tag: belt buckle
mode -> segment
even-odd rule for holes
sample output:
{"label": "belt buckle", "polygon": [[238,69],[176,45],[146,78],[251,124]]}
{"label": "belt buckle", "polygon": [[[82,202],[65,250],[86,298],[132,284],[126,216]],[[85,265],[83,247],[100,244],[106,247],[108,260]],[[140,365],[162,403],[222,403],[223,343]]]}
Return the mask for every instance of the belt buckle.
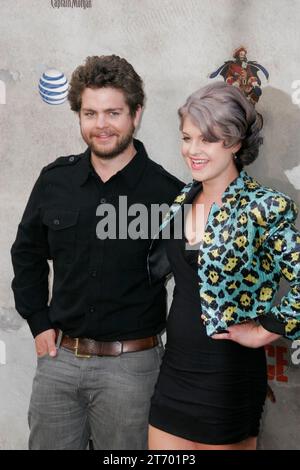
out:
{"label": "belt buckle", "polygon": [[122,341],[116,341],[116,342],[118,345],[118,350],[116,355],[114,356],[116,357],[120,356],[123,352],[123,345]]}
{"label": "belt buckle", "polygon": [[89,355],[80,354],[78,353],[79,343],[79,338],[75,338],[75,349],[74,347],[75,352],[75,356],[79,358],[90,358],[93,356]]}

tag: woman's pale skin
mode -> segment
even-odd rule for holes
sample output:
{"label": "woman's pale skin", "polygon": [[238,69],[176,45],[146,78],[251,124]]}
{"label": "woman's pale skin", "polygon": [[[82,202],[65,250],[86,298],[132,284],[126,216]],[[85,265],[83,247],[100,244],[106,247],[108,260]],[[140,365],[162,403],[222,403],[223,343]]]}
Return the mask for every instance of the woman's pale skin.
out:
{"label": "woman's pale skin", "polygon": [[[182,155],[191,172],[193,179],[202,182],[202,191],[194,200],[186,219],[185,235],[190,245],[196,244],[202,241],[211,206],[215,203],[220,207],[222,206],[222,196],[227,187],[238,177],[239,173],[234,162],[234,155],[240,148],[240,143],[225,149],[223,141],[215,142],[207,142],[203,137],[199,128],[188,114],[183,120],[182,133]],[[255,450],[257,445],[257,437],[250,437],[243,441],[227,445],[209,445],[184,439],[165,432],[149,425],[149,449],[179,450]],[[228,332],[211,336],[216,340],[230,340],[251,348],[257,348],[273,342],[281,336],[270,332],[253,321],[249,322],[228,327]]]}

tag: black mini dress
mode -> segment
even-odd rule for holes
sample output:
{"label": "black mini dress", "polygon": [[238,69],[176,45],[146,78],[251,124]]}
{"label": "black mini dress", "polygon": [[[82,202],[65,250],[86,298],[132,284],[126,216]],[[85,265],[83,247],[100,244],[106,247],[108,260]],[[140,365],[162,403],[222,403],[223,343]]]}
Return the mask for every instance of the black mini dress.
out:
{"label": "black mini dress", "polygon": [[207,336],[201,317],[201,306],[199,292],[199,278],[197,274],[197,262],[198,250],[188,249],[186,240],[164,240],[176,285],[167,324],[167,343],[157,384],[152,398],[149,421],[152,426],[171,434],[193,441],[206,444],[216,445],[237,443],[249,437],[258,435],[261,415],[267,392],[267,368],[264,348],[251,349],[229,340],[215,340]]}

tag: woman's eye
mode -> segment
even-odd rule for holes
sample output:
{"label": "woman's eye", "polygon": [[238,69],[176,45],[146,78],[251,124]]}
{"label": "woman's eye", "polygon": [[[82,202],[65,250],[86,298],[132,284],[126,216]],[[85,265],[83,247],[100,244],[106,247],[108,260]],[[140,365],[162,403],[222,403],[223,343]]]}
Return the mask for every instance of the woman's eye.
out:
{"label": "woman's eye", "polygon": [[182,140],[186,142],[190,140],[190,138],[188,137],[182,137]]}

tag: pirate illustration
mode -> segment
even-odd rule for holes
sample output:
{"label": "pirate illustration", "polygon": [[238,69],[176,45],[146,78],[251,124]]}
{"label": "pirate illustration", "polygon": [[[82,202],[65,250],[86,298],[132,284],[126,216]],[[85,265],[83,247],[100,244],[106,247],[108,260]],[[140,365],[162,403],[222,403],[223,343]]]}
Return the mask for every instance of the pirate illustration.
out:
{"label": "pirate illustration", "polygon": [[247,49],[244,47],[240,47],[233,52],[233,60],[227,61],[215,71],[209,75],[209,78],[216,78],[219,74],[223,76],[224,80],[228,83],[241,89],[250,102],[255,105],[258,101],[261,95],[261,81],[257,73],[261,71],[265,76],[268,81],[269,75],[268,71],[260,64],[255,61],[248,61],[247,56]]}

